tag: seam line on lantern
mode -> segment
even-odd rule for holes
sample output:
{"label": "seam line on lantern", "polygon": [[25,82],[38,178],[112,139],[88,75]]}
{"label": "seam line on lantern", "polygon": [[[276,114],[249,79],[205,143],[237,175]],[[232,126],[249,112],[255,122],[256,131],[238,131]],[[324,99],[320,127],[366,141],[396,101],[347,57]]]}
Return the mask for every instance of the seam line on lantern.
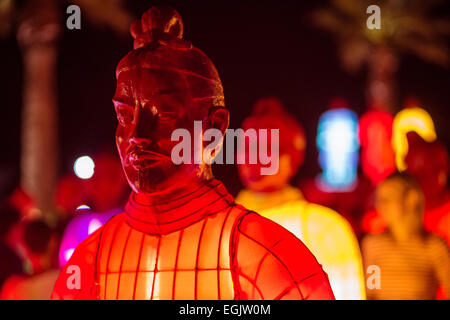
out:
{"label": "seam line on lantern", "polygon": [[175,298],[176,280],[177,273],[178,269],[178,262],[181,244],[182,237],[184,232],[184,229],[181,229],[179,233],[179,235],[177,247],[176,257],[174,269],[174,273],[172,289],[172,300],[176,299]]}
{"label": "seam line on lantern", "polygon": [[119,269],[119,273],[117,286],[116,299],[117,300],[119,299],[119,295],[121,279],[123,264],[125,256],[126,250],[127,252],[127,248],[129,241],[129,240],[131,233],[131,229],[132,231],[131,227],[128,231],[124,246],[122,254],[121,261]]}
{"label": "seam line on lantern", "polygon": [[[116,237],[113,237],[111,243],[110,241],[110,246],[106,264],[106,266],[105,270],[108,271],[110,259],[112,251],[113,245],[116,239]],[[107,291],[107,281],[108,275],[106,272],[105,277],[105,283],[104,298],[106,301],[107,297],[106,295]],[[114,232],[113,235],[117,234],[118,231],[121,225],[121,221],[118,221]]]}
{"label": "seam line on lantern", "polygon": [[194,299],[197,300],[198,292],[198,265],[200,253],[200,249],[202,240],[203,234],[208,218],[206,218],[203,222],[199,237],[197,247],[196,259],[195,272],[195,284]]}
{"label": "seam line on lantern", "polygon": [[[137,263],[136,270],[134,285],[133,296],[133,300],[135,300],[136,294],[137,285],[138,273],[139,268],[141,261],[143,247],[144,241],[146,235],[143,233],[142,232],[141,245],[140,243],[139,255]],[[122,271],[123,273],[123,270]]]}
{"label": "seam line on lantern", "polygon": [[251,211],[244,208],[243,210],[235,205],[233,208],[237,208],[240,211],[234,221],[231,229],[228,248],[229,252],[230,262],[230,267],[233,283],[234,299],[240,299],[240,293],[242,292],[242,288],[240,286],[239,277],[239,273],[237,253],[239,244],[238,233],[240,233],[239,226],[243,218],[248,215]]}
{"label": "seam line on lantern", "polygon": [[[239,272],[238,277],[241,277],[247,280],[253,287],[253,289],[256,289],[262,300],[266,300],[264,298],[264,296],[261,290],[254,281],[253,279],[252,279],[248,276],[241,272]],[[255,298],[253,295],[250,300],[255,300]]]}
{"label": "seam line on lantern", "polygon": [[[231,206],[226,215],[223,222],[221,227],[221,231],[219,237],[218,257],[217,260],[217,270],[219,271],[217,274],[217,281],[218,295],[218,299],[219,301],[221,297],[220,290],[220,270],[221,270],[220,266],[221,250],[223,238],[224,229],[229,217],[230,213],[234,207],[232,206]],[[227,258],[230,259],[230,257]],[[231,260],[230,263],[231,265]]]}
{"label": "seam line on lantern", "polygon": [[[293,283],[297,283],[297,282],[289,269],[281,259],[271,250],[255,239],[254,239],[248,235],[241,231],[240,224],[239,223],[238,228],[241,234],[250,240],[254,242],[265,249],[270,252],[287,272],[289,275]],[[301,296],[302,295],[303,298],[303,296],[300,289],[297,284],[297,288]],[[311,275],[305,278],[305,279],[308,278],[314,275]],[[299,282],[302,282],[304,279],[303,279]]]}
{"label": "seam line on lantern", "polygon": [[284,296],[294,289],[296,288],[296,284],[291,285],[293,286],[287,288],[281,292],[278,296],[277,296],[272,300],[281,300],[283,297]]}
{"label": "seam line on lantern", "polygon": [[153,279],[152,280],[152,287],[151,296],[151,300],[153,300],[155,283],[158,270],[159,250],[160,252],[161,237],[158,237],[158,243],[157,247],[155,263]]}

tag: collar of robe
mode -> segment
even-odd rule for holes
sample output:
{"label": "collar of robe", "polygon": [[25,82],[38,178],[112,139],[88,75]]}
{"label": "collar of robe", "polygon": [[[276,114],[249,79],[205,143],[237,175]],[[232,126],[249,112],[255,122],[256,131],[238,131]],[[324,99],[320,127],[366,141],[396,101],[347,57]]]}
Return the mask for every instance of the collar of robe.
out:
{"label": "collar of robe", "polygon": [[259,212],[268,209],[274,208],[292,201],[298,201],[304,199],[302,192],[298,189],[290,185],[286,185],[285,187],[279,190],[271,192],[258,192],[248,189],[241,191],[237,198],[237,202],[244,205],[247,209],[252,210]]}
{"label": "collar of robe", "polygon": [[149,234],[160,235],[169,233],[183,229],[201,220],[206,217],[219,213],[234,203],[234,199],[228,192],[223,184],[215,178],[202,184],[190,186],[170,199],[163,201],[155,202],[155,197],[147,197],[140,194],[132,193],[125,207],[126,218],[129,225],[136,230]]}

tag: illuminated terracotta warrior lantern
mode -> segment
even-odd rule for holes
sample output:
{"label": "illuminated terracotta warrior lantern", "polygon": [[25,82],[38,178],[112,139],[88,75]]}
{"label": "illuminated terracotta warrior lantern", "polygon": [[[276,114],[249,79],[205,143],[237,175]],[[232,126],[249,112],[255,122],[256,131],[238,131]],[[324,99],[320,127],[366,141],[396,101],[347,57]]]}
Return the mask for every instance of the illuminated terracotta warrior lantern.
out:
{"label": "illuminated terracotta warrior lantern", "polygon": [[[289,183],[303,162],[306,144],[304,131],[298,122],[284,110],[282,103],[277,98],[267,97],[256,102],[252,115],[243,122],[243,130],[256,129],[279,129],[279,170],[277,174],[270,176],[264,176],[260,174],[261,163],[251,164],[249,163],[238,165],[239,173],[242,181],[246,188],[237,195],[236,202],[241,204],[280,224],[302,240],[317,258],[329,276],[332,289],[337,299],[364,299],[365,296],[361,256],[357,240],[349,224],[342,216],[330,209],[306,201],[299,189],[292,187]],[[248,155],[251,151],[249,147],[239,151]],[[293,248],[292,253],[295,257],[296,253]]]}
{"label": "illuminated terracotta warrior lantern", "polygon": [[450,246],[450,192],[447,188],[447,184],[449,173],[449,155],[444,145],[439,141],[427,142],[414,132],[411,132],[407,135],[409,147],[409,151],[405,159],[407,169],[418,181],[424,193],[425,197],[426,209],[424,217],[424,226],[427,231],[435,233],[439,235],[446,240]]}
{"label": "illuminated terracotta warrior lantern", "polygon": [[[125,56],[116,68],[117,89],[113,100],[119,122],[116,135],[117,145],[127,179],[133,190],[124,212],[117,215],[79,245],[62,271],[54,289],[53,298],[62,299],[334,299],[326,274],[313,255],[295,236],[276,224],[236,204],[221,182],[213,178],[210,166],[205,163],[175,165],[171,159],[171,151],[177,142],[172,141],[171,134],[176,128],[184,128],[192,132],[195,121],[202,121],[203,131],[213,127],[224,133],[228,127],[229,113],[225,108],[221,82],[214,66],[204,53],[182,38],[183,28],[182,20],[177,12],[168,8],[153,7],[131,26],[131,32],[134,38],[134,49]],[[200,143],[200,149],[206,148],[207,143]]]}

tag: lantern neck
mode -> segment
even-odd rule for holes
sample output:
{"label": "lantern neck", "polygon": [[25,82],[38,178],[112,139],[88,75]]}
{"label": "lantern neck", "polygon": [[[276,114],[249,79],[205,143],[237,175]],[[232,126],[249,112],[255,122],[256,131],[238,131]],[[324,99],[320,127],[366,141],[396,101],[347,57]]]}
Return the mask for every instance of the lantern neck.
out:
{"label": "lantern neck", "polygon": [[230,206],[234,204],[234,200],[221,182],[215,179],[190,185],[162,200],[159,196],[140,194],[133,192],[130,197],[125,209],[128,224],[140,231],[149,234],[165,234],[179,230],[195,223],[206,217],[220,212]]}

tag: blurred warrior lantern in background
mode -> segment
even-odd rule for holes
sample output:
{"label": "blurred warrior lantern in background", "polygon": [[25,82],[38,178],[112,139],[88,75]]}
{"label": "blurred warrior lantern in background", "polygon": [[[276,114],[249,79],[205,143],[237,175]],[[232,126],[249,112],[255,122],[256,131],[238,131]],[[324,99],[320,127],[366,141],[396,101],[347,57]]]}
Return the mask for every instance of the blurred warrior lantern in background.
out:
{"label": "blurred warrior lantern in background", "polygon": [[361,165],[363,173],[371,182],[374,187],[388,176],[394,172],[396,168],[394,151],[392,145],[392,126],[394,117],[390,113],[383,111],[371,110],[364,114],[359,121],[359,134],[361,146]]}
{"label": "blurred warrior lantern in background", "polygon": [[355,232],[359,235],[359,221],[362,214],[366,209],[369,197],[373,187],[366,177],[358,174],[359,150],[358,118],[354,111],[348,108],[348,103],[344,98],[336,97],[331,100],[328,110],[320,117],[316,140],[319,153],[319,162],[323,172],[316,177],[301,181],[300,186],[307,200],[316,203],[332,208],[345,217],[351,224]]}
{"label": "blurred warrior lantern in background", "polygon": [[[289,183],[303,162],[306,145],[304,130],[294,117],[286,112],[280,100],[273,97],[259,99],[255,104],[253,114],[243,122],[243,129],[269,129],[276,128],[280,130],[279,148],[280,154],[280,162],[278,174],[271,176],[261,176],[260,171],[261,164],[239,164],[238,168],[241,180],[246,188],[238,194],[236,201],[241,204],[280,224],[302,240],[313,253],[329,276],[331,286],[337,299],[364,299],[365,295],[361,256],[357,240],[349,224],[342,216],[330,209],[306,201],[299,189],[292,187]],[[239,157],[250,157],[251,148],[239,150]],[[257,144],[257,141],[249,141],[249,144]],[[345,122],[342,129],[346,131]]]}
{"label": "blurred warrior lantern in background", "polygon": [[447,150],[438,140],[430,143],[423,140],[420,136],[415,133],[408,133],[409,150],[406,159],[407,171],[413,175],[418,181],[424,193],[425,197],[426,210],[424,217],[424,226],[426,230],[437,234],[446,240],[450,246],[450,193],[447,187],[449,168],[449,159]]}
{"label": "blurred warrior lantern in background", "polygon": [[347,108],[341,107],[346,102],[340,99],[332,102],[331,110],[324,113],[321,117],[319,121],[317,137],[317,146],[319,150],[319,162],[324,172],[318,178],[317,185],[325,192],[341,191],[342,192],[354,190],[357,182],[357,174],[359,159],[358,119],[356,113]]}
{"label": "blurred warrior lantern in background", "polygon": [[[438,141],[433,120],[427,111],[417,106],[418,104],[415,99],[408,99],[405,104],[408,106],[396,114],[392,126],[392,144],[395,155],[396,166],[399,171],[409,171],[419,182],[425,195],[426,201],[426,209],[424,218],[424,222],[426,230],[436,233],[448,240],[449,238],[450,223],[448,218],[450,211],[447,204],[448,200],[448,192],[446,189],[448,173],[448,156],[444,146]],[[363,220],[363,228],[365,232],[374,233],[379,233],[385,230],[385,223],[375,211],[371,211],[366,214]]]}

